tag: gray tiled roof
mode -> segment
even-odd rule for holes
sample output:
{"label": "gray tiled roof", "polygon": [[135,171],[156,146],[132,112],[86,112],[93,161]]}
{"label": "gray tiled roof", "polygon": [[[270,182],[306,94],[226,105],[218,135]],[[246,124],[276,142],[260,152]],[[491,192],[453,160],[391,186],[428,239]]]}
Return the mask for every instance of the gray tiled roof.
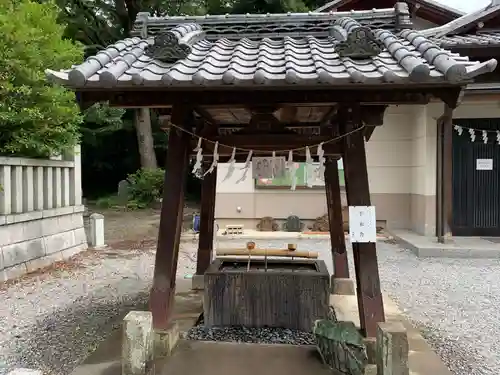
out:
{"label": "gray tiled roof", "polygon": [[456,46],[475,45],[480,45],[484,46],[493,45],[498,45],[500,41],[500,32],[484,32],[480,30],[474,34],[470,33],[476,29],[480,29],[488,21],[496,17],[500,17],[500,3],[496,2],[492,2],[484,8],[478,10],[474,12],[467,14],[444,25],[420,31],[423,35],[434,41],[444,47],[451,48]]}
{"label": "gray tiled roof", "polygon": [[[153,17],[146,13],[139,13],[133,27],[131,36],[144,38],[158,35],[168,29],[173,28],[181,24],[189,24],[196,23],[202,27],[206,35],[207,40],[217,40],[222,38],[233,39],[239,39],[243,38],[258,39],[281,36],[300,37],[305,35],[319,37],[328,36],[328,28],[334,18],[350,17],[362,25],[372,28],[378,28],[394,30],[398,28],[398,17],[403,11],[398,7],[392,8],[330,13],[315,12],[301,13],[267,14],[237,14],[194,16],[177,16]],[[409,17],[409,13],[406,6],[406,12]]]}
{"label": "gray tiled roof", "polygon": [[[396,34],[388,30],[376,29],[372,32],[349,17],[338,18],[334,17],[328,29],[329,37],[304,36],[298,37],[282,36],[274,38],[227,40],[229,39],[206,40],[203,27],[197,24],[181,24],[166,34],[158,35],[157,46],[152,46],[154,39],[130,38],[116,43],[68,71],[46,71],[51,80],[76,89],[112,87],[124,87],[140,89],[140,87],[228,87],[232,86],[253,87],[267,85],[284,87],[294,85],[302,86],[363,84],[374,85],[425,83],[443,84],[467,82],[477,75],[492,71],[496,66],[496,59],[483,63],[471,62],[466,58],[442,49],[414,30],[404,30]],[[158,48],[160,41],[164,44],[163,48]],[[349,54],[359,58],[345,57]],[[372,38],[370,45],[364,44]],[[380,47],[384,51],[376,53]],[[367,55],[368,49],[373,55]]]}
{"label": "gray tiled roof", "polygon": [[452,48],[462,46],[500,46],[500,32],[481,32],[476,34],[454,35],[448,35],[440,37],[430,37],[429,39],[433,41],[441,46],[445,48]]}

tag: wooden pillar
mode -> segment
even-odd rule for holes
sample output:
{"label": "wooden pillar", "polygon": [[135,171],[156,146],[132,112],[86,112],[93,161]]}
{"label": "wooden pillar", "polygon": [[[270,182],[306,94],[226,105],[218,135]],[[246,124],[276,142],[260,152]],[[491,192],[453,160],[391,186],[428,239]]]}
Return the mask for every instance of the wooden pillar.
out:
{"label": "wooden pillar", "polygon": [[196,275],[203,275],[210,264],[212,259],[213,248],[214,230],[215,203],[216,193],[217,168],[215,168],[212,173],[205,176],[202,182],[201,208],[200,217],[200,230],[198,247]]}
{"label": "wooden pillar", "polygon": [[349,273],[348,262],[343,225],[342,208],[337,160],[329,158],[325,166],[325,186],[327,202],[330,235],[331,241],[331,247],[334,269],[334,278],[349,279]]}
{"label": "wooden pillar", "polygon": [[[171,127],[169,134],[167,156],[165,171],[164,186],[157,248],[153,281],[150,297],[150,308],[152,312],[154,329],[160,330],[168,328],[173,307],[175,292],[175,284],[180,237],[182,226],[182,214],[184,202],[184,193],[185,181],[189,162],[190,140],[190,135],[178,129]],[[173,107],[172,123],[181,126],[187,126],[188,116],[192,113],[189,109],[181,107]]]}
{"label": "wooden pillar", "polygon": [[443,115],[437,121],[437,155],[436,159],[437,167],[436,185],[437,189],[436,194],[436,233],[439,243],[445,243],[451,241],[452,237],[452,229],[453,211],[452,204],[453,200],[452,171],[452,165],[453,151],[452,147],[453,129],[453,110],[445,103]]}
{"label": "wooden pillar", "polygon": [[[377,323],[385,321],[383,301],[380,284],[375,243],[352,243],[356,277],[356,284],[361,333],[367,337],[376,337]],[[363,131],[357,131],[348,136],[343,138],[343,158],[348,206],[371,206],[369,187]],[[344,134],[351,131],[356,127],[361,126],[359,119],[359,108],[349,107],[344,107],[339,110],[339,124]]]}

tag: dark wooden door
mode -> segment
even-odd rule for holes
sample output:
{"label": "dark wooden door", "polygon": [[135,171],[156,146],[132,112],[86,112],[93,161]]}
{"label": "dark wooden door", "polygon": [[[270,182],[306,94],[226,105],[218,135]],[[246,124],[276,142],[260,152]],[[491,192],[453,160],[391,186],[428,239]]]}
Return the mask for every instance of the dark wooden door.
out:
{"label": "dark wooden door", "polygon": [[[462,119],[452,121],[456,125],[489,131],[488,136],[488,143],[484,144],[481,132],[476,132],[476,142],[471,142],[470,136],[466,128],[461,135],[454,131],[453,138],[453,225],[452,229],[453,235],[462,236],[500,236],[500,147],[496,140],[496,134],[490,130],[500,130],[500,119]],[[487,169],[492,162],[492,170]],[[478,169],[478,158],[480,164]]]}

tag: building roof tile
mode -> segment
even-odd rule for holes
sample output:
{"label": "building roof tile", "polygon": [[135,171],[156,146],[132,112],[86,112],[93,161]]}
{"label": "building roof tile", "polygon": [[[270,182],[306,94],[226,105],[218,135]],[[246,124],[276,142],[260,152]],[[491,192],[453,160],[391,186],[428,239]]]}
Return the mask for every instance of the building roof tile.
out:
{"label": "building roof tile", "polygon": [[[428,37],[443,46],[453,46],[467,44],[476,44],[481,45],[498,44],[500,33],[491,31],[491,33],[480,31],[486,22],[496,17],[500,17],[500,2],[494,1],[485,7],[474,12],[462,16],[444,25],[424,30],[422,30],[422,34]],[[475,34],[471,34],[475,29],[479,30]]]}
{"label": "building roof tile", "polygon": [[[440,10],[451,14],[455,17],[460,17],[465,13],[457,9],[433,0],[414,0],[413,2],[421,6],[439,9]],[[334,0],[324,4],[324,5],[316,9],[315,12],[323,12],[338,8],[347,5],[352,1],[348,0]]]}
{"label": "building roof tile", "polygon": [[307,36],[323,37],[328,36],[328,28],[334,18],[350,17],[363,26],[394,30],[399,28],[398,20],[405,17],[409,22],[409,12],[407,6],[392,8],[342,12],[331,12],[327,13],[319,12],[271,14],[236,14],[193,16],[176,16],[154,17],[145,12],[138,13],[131,35],[144,38],[158,35],[169,29],[185,23],[190,24],[195,23],[201,26],[205,32],[207,40],[215,40],[223,38],[231,39],[275,37],[282,35],[293,37]]}
{"label": "building roof tile", "polygon": [[500,32],[496,31],[484,32],[479,32],[475,34],[451,35],[447,35],[436,37],[429,37],[429,39],[443,47],[451,49],[457,47],[464,46],[462,47],[473,46],[478,47],[482,46],[486,47],[493,46],[500,46]]}
{"label": "building roof tile", "polygon": [[[46,71],[51,80],[76,89],[120,87],[136,88],[145,87],[199,88],[208,87],[253,87],[265,85],[277,87],[331,85],[343,86],[351,84],[383,85],[392,84],[465,84],[478,75],[495,70],[496,60],[480,63],[442,49],[418,31],[407,29],[398,32],[382,29],[370,29],[351,17],[330,15],[330,21],[323,31],[325,36],[311,35],[307,33],[276,35],[272,38],[259,36],[254,38],[243,37],[239,39],[219,38],[208,38],[203,24],[183,22],[154,37],[134,37],[120,41],[89,58],[82,64],[65,71]],[[296,17],[308,17],[305,13]]]}

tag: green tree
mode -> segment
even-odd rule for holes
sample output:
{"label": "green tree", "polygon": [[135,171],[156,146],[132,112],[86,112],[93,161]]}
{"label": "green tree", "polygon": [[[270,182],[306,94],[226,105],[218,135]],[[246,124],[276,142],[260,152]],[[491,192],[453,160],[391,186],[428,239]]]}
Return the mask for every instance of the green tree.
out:
{"label": "green tree", "polygon": [[14,2],[0,0],[0,154],[20,154],[30,156],[46,156],[60,152],[77,143],[79,136],[79,126],[81,118],[73,93],[63,88],[51,85],[46,81],[45,68],[56,69],[65,68],[82,60],[82,47],[70,41],[61,39],[65,29],[56,22],[59,12],[55,4],[51,3],[40,4],[29,0],[21,0]]}
{"label": "green tree", "polygon": [[236,0],[232,6],[232,13],[238,14],[251,13],[274,13],[297,12],[307,12],[309,9],[302,0]]}
{"label": "green tree", "polygon": [[[183,13],[194,13],[200,9],[195,0],[116,0],[112,1],[106,0],[57,0],[61,11],[60,20],[67,24],[65,36],[86,45],[85,55],[89,56],[121,39],[129,38],[138,12],[149,12],[156,15],[170,14],[177,15]],[[137,139],[140,163],[143,168],[156,168],[158,164],[155,151],[154,134],[150,110],[144,107],[144,109],[134,110],[133,121]]]}

